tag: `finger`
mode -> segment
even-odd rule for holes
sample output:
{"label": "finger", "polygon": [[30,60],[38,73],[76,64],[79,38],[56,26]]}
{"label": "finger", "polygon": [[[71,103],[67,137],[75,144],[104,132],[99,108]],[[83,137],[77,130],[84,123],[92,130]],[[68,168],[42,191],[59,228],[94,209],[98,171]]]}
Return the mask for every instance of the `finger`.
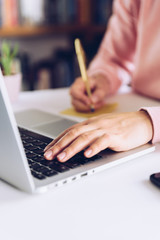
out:
{"label": "finger", "polygon": [[56,142],[51,146],[50,144],[50,148],[45,152],[44,157],[49,160],[50,160],[57,156],[62,150],[68,146],[80,135],[86,132],[87,131],[92,130],[92,127],[87,125],[83,125],[72,129],[69,131],[63,136]]}
{"label": "finger", "polygon": [[92,104],[94,105],[94,109],[97,110],[104,106],[105,105],[105,101],[102,101],[100,102]]}
{"label": "finger", "polygon": [[56,142],[60,140],[59,139],[63,137],[67,132],[68,131],[70,130],[68,129],[66,130],[60,134],[57,138],[52,141],[44,148],[44,152],[48,151],[48,149],[49,149],[54,145],[55,145]]}
{"label": "finger", "polygon": [[97,154],[101,151],[109,147],[110,143],[110,138],[108,134],[103,134],[102,136],[96,139],[84,153],[85,156],[87,157],[91,157]]}
{"label": "finger", "polygon": [[45,152],[50,149],[54,144],[55,146],[55,143],[59,141],[62,137],[74,127],[75,127],[79,126],[83,124],[83,123],[84,122],[75,124],[72,126],[63,131],[59,136],[52,141],[45,147],[44,152]]}
{"label": "finger", "polygon": [[97,86],[97,79],[93,77],[89,77],[89,82],[91,90],[94,91],[94,90]]}
{"label": "finger", "polygon": [[76,100],[82,103],[83,104],[88,105],[92,102],[91,101],[85,91],[84,92],[80,92],[76,94],[77,93],[72,94],[71,97],[72,101],[75,100]]}
{"label": "finger", "polygon": [[72,157],[76,154],[84,149],[90,145],[94,141],[100,136],[97,134],[95,134],[95,131],[89,131],[82,134],[74,141],[59,154],[58,153],[57,158],[60,162],[64,162],[66,161]]}
{"label": "finger", "polygon": [[[91,103],[87,105],[87,104],[81,102],[81,101],[74,99],[72,99],[72,104],[76,110],[76,111],[81,112],[90,112],[91,108]],[[94,109],[97,110],[104,106],[105,105],[105,101],[99,101],[101,102],[94,103]]]}
{"label": "finger", "polygon": [[85,85],[82,79],[81,78],[77,78],[79,79],[76,79],[75,83],[71,86],[70,90],[70,94],[72,98],[72,99],[76,99],[86,104],[89,104],[90,100],[88,97],[87,93],[86,95],[86,90]]}
{"label": "finger", "polygon": [[90,110],[90,104],[87,104],[83,102],[78,100],[79,99],[72,99],[72,104],[77,111],[80,112],[89,112]]}

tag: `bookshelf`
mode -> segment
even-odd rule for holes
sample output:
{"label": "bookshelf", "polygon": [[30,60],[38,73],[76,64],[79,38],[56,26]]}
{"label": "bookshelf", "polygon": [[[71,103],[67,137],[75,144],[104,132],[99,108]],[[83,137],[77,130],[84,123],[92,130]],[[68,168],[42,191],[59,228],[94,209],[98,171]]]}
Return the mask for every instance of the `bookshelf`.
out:
{"label": "bookshelf", "polygon": [[[112,0],[33,0],[0,0],[0,47],[2,41],[6,40],[11,43],[18,43],[20,51],[19,57],[22,68],[23,79],[26,83],[28,89],[32,90],[36,89],[37,84],[39,80],[39,76],[44,74],[43,69],[47,70],[50,79],[50,83],[49,87],[62,87],[69,86],[74,80],[77,75],[79,69],[77,66],[73,44],[75,38],[79,37],[81,40],[86,52],[88,62],[92,59],[96,52],[107,26],[107,22],[111,14]],[[59,79],[59,83],[55,82],[51,82],[54,79]]]}
{"label": "bookshelf", "polygon": [[64,25],[42,26],[22,26],[8,27],[4,27],[0,28],[0,37],[4,38],[21,37],[33,37],[46,35],[63,34],[68,34],[72,35],[79,34],[84,34],[85,36],[85,33],[90,34],[103,34],[105,30],[106,26],[102,25],[91,25],[73,24]]}

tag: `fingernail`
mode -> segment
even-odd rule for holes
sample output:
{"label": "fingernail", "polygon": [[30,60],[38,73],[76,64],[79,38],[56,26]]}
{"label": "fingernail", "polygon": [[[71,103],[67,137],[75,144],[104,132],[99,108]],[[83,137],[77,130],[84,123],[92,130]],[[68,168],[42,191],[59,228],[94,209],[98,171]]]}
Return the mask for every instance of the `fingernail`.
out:
{"label": "fingernail", "polygon": [[51,150],[50,150],[46,152],[45,152],[44,156],[46,156],[44,157],[50,160],[51,159],[53,154]]}
{"label": "fingernail", "polygon": [[61,153],[56,157],[61,161],[65,161],[64,160],[66,156],[66,152],[63,152]]}
{"label": "fingernail", "polygon": [[48,148],[48,146],[47,145],[44,149],[44,153]]}
{"label": "fingernail", "polygon": [[90,156],[92,153],[93,152],[92,149],[89,149],[85,151],[85,155],[88,156]]}

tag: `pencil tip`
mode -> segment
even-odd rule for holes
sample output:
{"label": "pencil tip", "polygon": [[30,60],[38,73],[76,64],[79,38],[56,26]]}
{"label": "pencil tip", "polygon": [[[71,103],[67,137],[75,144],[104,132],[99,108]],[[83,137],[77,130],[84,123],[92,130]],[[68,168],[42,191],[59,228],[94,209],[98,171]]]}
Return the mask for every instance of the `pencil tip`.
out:
{"label": "pencil tip", "polygon": [[93,108],[91,105],[91,112],[95,112],[94,106]]}

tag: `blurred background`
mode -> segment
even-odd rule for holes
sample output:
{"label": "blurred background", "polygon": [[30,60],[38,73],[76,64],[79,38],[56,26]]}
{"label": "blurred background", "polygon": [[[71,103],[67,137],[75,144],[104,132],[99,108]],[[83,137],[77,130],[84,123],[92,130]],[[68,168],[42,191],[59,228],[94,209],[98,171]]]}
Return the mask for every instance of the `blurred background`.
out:
{"label": "blurred background", "polygon": [[19,48],[18,56],[17,57],[23,77],[23,90],[31,90],[66,87],[70,86],[74,80],[79,74],[79,70],[74,49],[74,39],[78,37],[81,41],[86,53],[88,64],[96,53],[101,40],[106,29],[108,20],[112,12],[112,4],[113,0],[0,0],[0,50],[4,40],[8,42],[12,45],[18,44]]}

